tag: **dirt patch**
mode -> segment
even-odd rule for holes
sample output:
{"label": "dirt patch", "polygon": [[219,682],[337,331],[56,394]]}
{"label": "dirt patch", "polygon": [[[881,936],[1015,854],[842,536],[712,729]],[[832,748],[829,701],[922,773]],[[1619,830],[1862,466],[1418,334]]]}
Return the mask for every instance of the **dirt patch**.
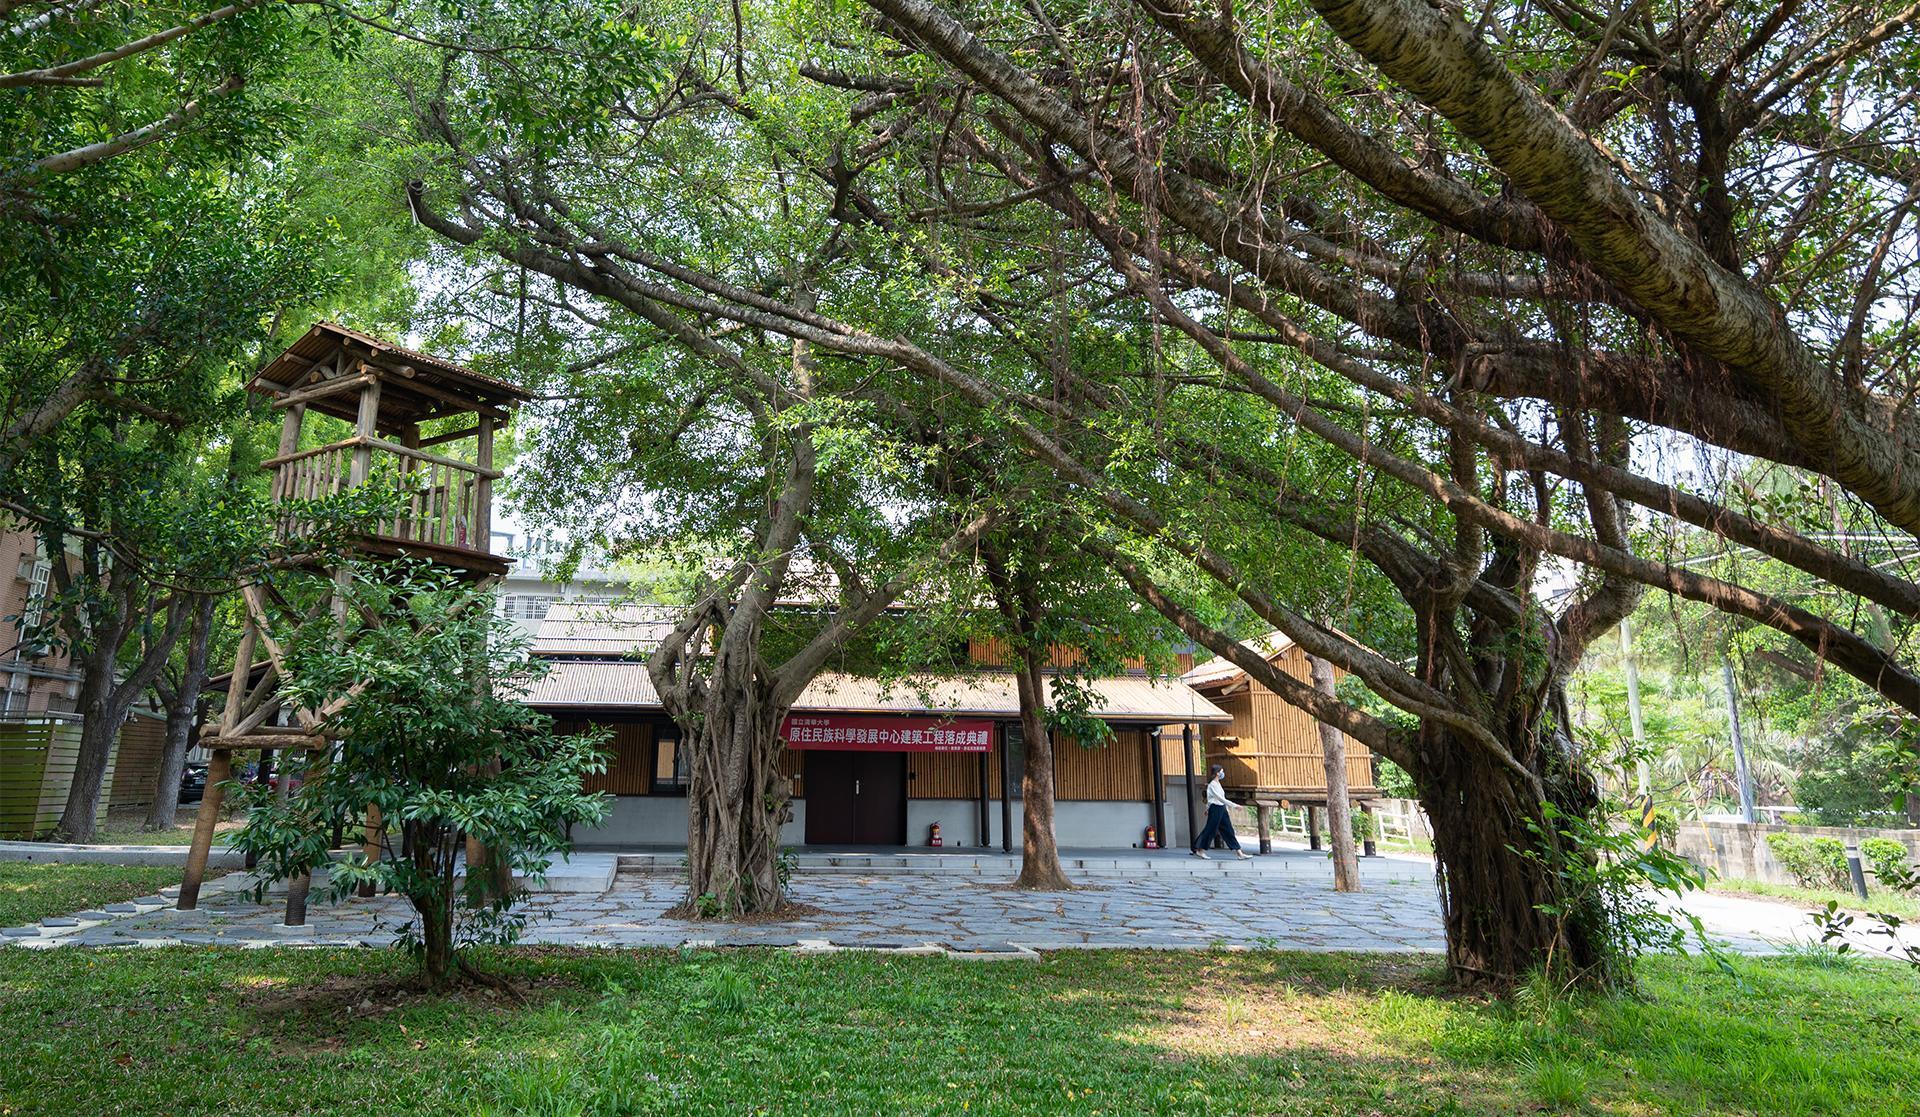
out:
{"label": "dirt patch", "polygon": [[271,1032],[275,1051],[290,1053],[337,1050],[344,1045],[350,1033],[366,1023],[415,1008],[458,1008],[502,1014],[535,1006],[578,986],[570,976],[549,974],[512,980],[514,995],[468,980],[459,980],[445,991],[431,991],[418,979],[381,974],[327,976],[313,981],[292,982],[273,979],[245,983],[235,1002],[254,1020],[254,1032]]}

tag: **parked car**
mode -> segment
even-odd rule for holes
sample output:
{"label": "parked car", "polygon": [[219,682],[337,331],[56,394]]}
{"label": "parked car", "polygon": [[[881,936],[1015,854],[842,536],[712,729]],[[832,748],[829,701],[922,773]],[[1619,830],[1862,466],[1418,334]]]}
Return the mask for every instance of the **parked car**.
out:
{"label": "parked car", "polygon": [[208,770],[205,764],[188,763],[184,768],[178,796],[180,802],[198,801],[203,797],[207,783]]}

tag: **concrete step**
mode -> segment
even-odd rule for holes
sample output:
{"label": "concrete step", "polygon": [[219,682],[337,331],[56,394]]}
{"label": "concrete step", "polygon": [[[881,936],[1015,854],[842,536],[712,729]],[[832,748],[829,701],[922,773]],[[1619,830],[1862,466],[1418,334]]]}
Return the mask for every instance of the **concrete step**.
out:
{"label": "concrete step", "polygon": [[[1323,857],[1295,853],[1275,853],[1245,861],[1217,857],[1205,860],[1182,856],[1061,856],[1063,869],[1072,875],[1097,878],[1275,876],[1314,879],[1330,877],[1330,868]],[[1019,857],[995,853],[968,854],[800,853],[789,858],[794,873],[810,875],[880,875],[913,874],[965,876],[1001,880],[1018,875]],[[1374,858],[1361,862],[1364,881],[1430,881],[1433,875],[1432,864],[1414,859]],[[674,852],[618,853],[617,873],[621,875],[678,874],[685,870],[685,854]]]}

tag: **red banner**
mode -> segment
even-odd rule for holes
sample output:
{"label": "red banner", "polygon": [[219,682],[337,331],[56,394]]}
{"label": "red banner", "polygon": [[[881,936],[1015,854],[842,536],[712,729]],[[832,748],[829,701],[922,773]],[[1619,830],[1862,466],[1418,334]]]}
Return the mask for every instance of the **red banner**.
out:
{"label": "red banner", "polygon": [[928,717],[793,715],[787,716],[779,733],[789,748],[856,751],[989,752],[992,733],[991,720],[950,720]]}

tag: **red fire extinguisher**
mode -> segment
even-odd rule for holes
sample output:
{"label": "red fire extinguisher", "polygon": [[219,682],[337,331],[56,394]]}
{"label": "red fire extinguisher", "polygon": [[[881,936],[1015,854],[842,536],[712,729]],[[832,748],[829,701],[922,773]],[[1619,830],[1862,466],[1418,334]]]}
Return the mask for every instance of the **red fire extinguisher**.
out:
{"label": "red fire extinguisher", "polygon": [[940,824],[935,822],[930,825],[928,846],[933,847],[941,847],[943,843]]}
{"label": "red fire extinguisher", "polygon": [[1148,849],[1156,849],[1160,848],[1157,838],[1157,830],[1151,825],[1146,828],[1143,848]]}

